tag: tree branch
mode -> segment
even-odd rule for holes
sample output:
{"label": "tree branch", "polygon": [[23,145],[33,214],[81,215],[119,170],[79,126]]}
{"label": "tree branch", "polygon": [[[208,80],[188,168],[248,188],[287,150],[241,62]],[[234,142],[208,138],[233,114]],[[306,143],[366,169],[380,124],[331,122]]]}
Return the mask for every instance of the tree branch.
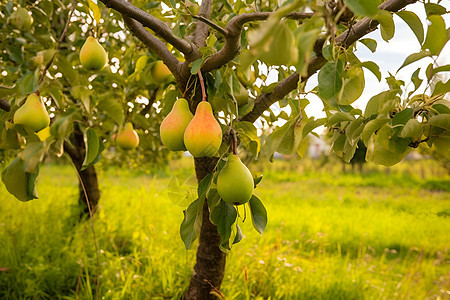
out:
{"label": "tree branch", "polygon": [[0,99],[0,109],[5,110],[3,111],[9,112],[11,107],[10,103],[5,99]]}
{"label": "tree branch", "polygon": [[[263,93],[257,97],[253,110],[239,120],[245,121],[255,122],[258,117],[274,103],[282,99],[297,87],[300,77],[298,73],[294,73],[280,82],[271,93]],[[354,24],[352,27],[341,34],[335,39],[336,44],[342,47],[347,48],[362,37],[376,29],[379,23],[366,17]],[[393,12],[398,11],[410,4],[417,2],[419,0],[388,0],[378,7],[381,9]],[[316,56],[308,63],[307,74],[301,77],[302,82],[306,80],[320,69],[327,62],[326,59],[321,56]]]}
{"label": "tree branch", "polygon": [[223,35],[226,36],[228,35],[228,33],[226,29],[213,22],[212,21],[201,16],[192,15],[192,18],[196,19],[204,23],[205,23]]}
{"label": "tree branch", "polygon": [[168,49],[164,43],[154,36],[143,27],[142,24],[135,20],[126,16],[127,15],[122,15],[124,20],[130,31],[150,49],[154,51],[163,61],[167,66],[174,76],[175,76],[178,82],[179,78],[179,69],[181,64],[178,60]]}
{"label": "tree branch", "polygon": [[[208,24],[206,24],[202,22],[197,22],[197,25],[194,34],[194,44],[199,48],[203,47],[206,43],[206,39],[208,36],[208,28],[209,30]],[[199,11],[199,16],[205,18],[205,19],[209,19],[210,17],[212,5],[213,0],[203,0]]]}
{"label": "tree branch", "polygon": [[[253,13],[245,13],[234,17],[226,24],[225,31],[227,33],[224,45],[221,50],[220,50],[205,61],[202,68],[205,72],[211,71],[219,68],[233,59],[238,53],[240,49],[240,36],[245,23],[256,21],[261,21],[265,20],[274,13],[270,12],[255,12]],[[312,17],[315,13],[306,13],[294,12],[286,15],[286,18],[298,20],[304,19]]]}
{"label": "tree branch", "polygon": [[169,43],[175,48],[187,55],[193,51],[192,45],[187,41],[183,39],[177,37],[173,35],[172,30],[163,22],[157,18],[131,4],[124,0],[99,0],[102,2],[108,7],[113,9],[117,11],[123,15],[133,19],[139,22],[144,26],[149,28],[155,32],[159,36]]}

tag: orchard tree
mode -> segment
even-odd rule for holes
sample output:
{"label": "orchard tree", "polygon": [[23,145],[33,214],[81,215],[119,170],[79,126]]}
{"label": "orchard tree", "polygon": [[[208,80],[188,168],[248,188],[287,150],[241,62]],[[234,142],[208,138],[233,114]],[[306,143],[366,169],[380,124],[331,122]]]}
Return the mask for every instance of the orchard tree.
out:
{"label": "orchard tree", "polygon": [[[61,58],[62,62],[50,70],[44,84],[24,89],[28,81],[34,82],[38,76],[32,73],[27,80],[22,76],[11,76],[7,85],[21,87],[16,90],[3,88],[2,93],[12,104],[11,112],[1,114],[3,137],[14,135],[26,138],[26,144],[17,146],[21,164],[5,169],[2,178],[8,188],[20,175],[28,194],[33,192],[38,162],[32,164],[34,132],[12,123],[14,113],[24,97],[38,89],[51,108],[61,110],[62,117],[56,116],[51,128],[54,145],[71,141],[64,128],[75,121],[80,124],[86,146],[84,166],[96,162],[102,144],[110,142],[98,138],[105,129],[111,134],[117,126],[105,126],[101,118],[104,111],[98,105],[110,86],[119,85],[103,100],[115,107],[113,95],[126,96],[130,85],[136,88],[135,94],[149,86],[133,85],[143,77],[158,78],[164,68],[154,57],[161,59],[175,78],[176,86],[164,85],[155,106],[159,108],[142,126],[143,131],[154,129],[152,118],[168,115],[161,125],[161,137],[167,148],[176,151],[186,148],[194,156],[195,172],[199,183],[198,196],[185,210],[179,233],[188,250],[199,237],[195,268],[185,294],[185,299],[213,299],[221,296],[220,288],[224,275],[227,252],[243,237],[239,225],[248,211],[256,230],[262,234],[267,222],[267,214],[262,202],[252,192],[262,178],[252,177],[236,155],[244,148],[256,158],[262,152],[272,158],[274,153],[303,155],[307,147],[307,135],[322,124],[330,130],[332,137],[332,150],[347,162],[352,159],[361,140],[367,148],[366,160],[386,166],[397,164],[416,147],[427,147],[450,160],[450,103],[443,98],[450,90],[450,81],[442,82],[437,75],[450,69],[449,65],[437,66],[437,60],[449,38],[449,31],[442,16],[448,10],[438,3],[422,2],[427,18],[426,24],[407,7],[417,0],[365,1],[361,0],[311,1],[256,1],[252,0],[222,1],[202,0],[200,5],[190,1],[163,0],[159,2],[115,0],[100,0],[103,4],[90,1],[77,9],[79,22],[70,23],[67,35],[69,48],[74,53]],[[355,54],[357,47],[364,46],[376,53],[376,41],[364,36],[379,28],[383,40],[388,41],[395,35],[394,14],[400,17],[413,31],[422,50],[408,55],[401,68],[425,58],[431,60],[427,67],[418,69],[411,74],[410,85],[396,78],[394,69],[386,79],[389,88],[372,97],[363,111],[351,105],[361,96],[365,85],[363,67],[382,80],[378,65],[372,61],[361,62]],[[134,73],[102,71],[96,74],[85,74],[77,57],[83,42],[74,38],[82,35],[84,41],[95,18],[101,43],[108,52],[114,46],[114,33],[123,43],[125,50],[115,51],[120,70],[124,64],[135,65]],[[307,117],[305,110],[313,94],[323,102],[326,118]],[[262,64],[278,71],[278,83],[266,84],[268,77],[259,70]],[[140,40],[150,52],[135,56],[132,36]],[[63,87],[69,87],[73,104],[62,109],[58,101],[65,95]],[[314,73],[318,73],[316,87],[308,90],[305,85]],[[3,56],[27,55],[28,51],[13,51],[7,48]],[[79,107],[77,118],[63,120],[75,106]],[[273,129],[267,137],[258,136],[256,121],[264,132]],[[39,13],[32,10],[48,2],[38,1],[30,7],[33,17]],[[12,21],[13,7],[9,3],[8,18]],[[273,110],[274,103],[283,108],[281,112]],[[60,145],[61,154],[69,151]],[[50,18],[44,17],[39,22],[45,23]],[[274,126],[281,119],[285,125]],[[12,68],[22,65],[16,61]],[[63,76],[56,76],[58,68]],[[116,125],[123,121],[113,119]],[[41,44],[36,40],[34,48]]]}
{"label": "orchard tree", "polygon": [[[126,123],[132,122],[140,134],[140,146],[138,151],[116,146],[115,152],[107,155],[108,161],[125,161],[131,157],[135,161],[153,161],[162,161],[169,153],[160,145],[157,125],[162,121],[152,105],[162,96],[163,88],[167,83],[154,80],[143,66],[156,60],[156,56],[129,34],[121,34],[125,28],[120,23],[118,14],[113,14],[101,21],[102,27],[97,26],[100,20],[99,10],[85,2],[77,1],[40,1],[27,7],[27,1],[22,1],[17,7],[12,0],[2,6],[1,33],[2,52],[0,69],[2,73],[2,85],[0,90],[1,106],[5,112],[0,115],[0,149],[17,149],[17,158],[4,173],[14,172],[23,167],[28,177],[17,178],[5,176],[8,190],[23,202],[38,196],[31,185],[28,191],[22,187],[36,178],[39,166],[47,155],[66,156],[73,162],[79,176],[79,198],[84,214],[88,213],[87,199],[94,212],[100,197],[97,175],[94,165],[104,149],[116,145],[113,138]],[[15,112],[31,93],[39,93],[51,115],[51,127],[36,133],[23,126],[10,123],[18,116]],[[108,66],[96,72],[81,66],[79,58],[80,50],[90,34],[106,42]],[[24,119],[36,117],[34,112],[29,116],[25,112]]]}

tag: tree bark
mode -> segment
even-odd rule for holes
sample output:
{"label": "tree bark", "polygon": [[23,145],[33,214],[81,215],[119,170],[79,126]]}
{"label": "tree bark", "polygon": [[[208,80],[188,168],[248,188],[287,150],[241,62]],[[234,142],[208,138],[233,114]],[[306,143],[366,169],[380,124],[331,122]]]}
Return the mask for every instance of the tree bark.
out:
{"label": "tree bark", "polygon": [[[206,200],[203,209],[203,216],[195,267],[191,277],[190,284],[185,293],[185,300],[202,300],[217,299],[216,294],[220,293],[219,291],[225,272],[226,254],[220,250],[219,246],[220,238],[216,226],[211,223],[209,219],[209,209]],[[210,158],[205,157],[203,158],[195,158],[195,169],[198,182],[200,182],[207,174],[212,173],[219,158],[214,157]]]}

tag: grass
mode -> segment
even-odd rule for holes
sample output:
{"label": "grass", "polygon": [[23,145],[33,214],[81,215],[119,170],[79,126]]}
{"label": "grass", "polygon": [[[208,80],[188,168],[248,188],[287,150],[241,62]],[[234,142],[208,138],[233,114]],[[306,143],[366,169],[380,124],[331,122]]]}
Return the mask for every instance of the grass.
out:
{"label": "grass", "polygon": [[[450,295],[450,203],[449,178],[439,167],[428,162],[420,164],[406,163],[389,172],[372,166],[363,175],[342,173],[339,166],[331,164],[319,169],[305,160],[297,164],[278,162],[269,167],[252,166],[265,176],[255,193],[263,200],[269,215],[269,223],[262,238],[254,231],[248,218],[242,227],[245,237],[228,255],[226,274],[221,290],[230,299],[448,299]],[[99,270],[90,222],[77,223],[77,177],[70,167],[49,165],[42,168],[38,188],[40,199],[25,203],[18,202],[0,186],[0,267],[9,271],[0,271],[0,299],[94,299],[98,273],[100,281],[99,296],[103,299],[179,299],[188,284],[195,258],[195,250],[186,251],[178,233],[186,200],[179,203],[168,196],[167,186],[173,184],[172,175],[191,177],[188,183],[192,184],[192,161],[185,159],[173,165],[171,169],[151,175],[113,168],[100,172],[102,199],[94,223],[99,249]]]}

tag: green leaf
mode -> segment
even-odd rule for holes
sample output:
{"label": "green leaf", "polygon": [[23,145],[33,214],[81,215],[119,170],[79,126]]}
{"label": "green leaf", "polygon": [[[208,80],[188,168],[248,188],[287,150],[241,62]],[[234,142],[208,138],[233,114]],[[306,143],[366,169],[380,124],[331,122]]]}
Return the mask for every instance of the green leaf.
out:
{"label": "green leaf", "polygon": [[346,5],[356,14],[360,16],[362,16],[372,18],[377,14],[378,9],[377,4],[378,6],[378,1],[356,0],[346,0]]}
{"label": "green leaf", "polygon": [[392,166],[396,164],[402,160],[413,150],[409,147],[404,147],[404,151],[400,153],[397,150],[399,149],[392,150],[389,146],[390,142],[390,138],[392,134],[392,129],[388,125],[384,125],[378,132],[375,138],[373,150],[369,146],[366,158],[366,160],[369,161],[386,166]]}
{"label": "green leaf", "polygon": [[122,105],[115,99],[114,98],[112,93],[105,96],[105,92],[100,100],[97,105],[97,106],[100,111],[104,111],[115,123],[119,125],[123,124],[124,120],[124,111]]}
{"label": "green leaf", "polygon": [[397,71],[397,72],[404,67],[410,64],[422,59],[431,55],[432,54],[428,51],[427,50],[416,53],[414,53],[410,55],[406,58],[404,62],[401,66]]}
{"label": "green leaf", "polygon": [[136,72],[142,71],[146,66],[149,58],[149,56],[145,55],[141,55],[136,62],[135,71]]}
{"label": "green leaf", "polygon": [[435,104],[431,107],[435,110],[440,114],[450,114],[450,107],[446,105],[438,103],[439,104]]}
{"label": "green leaf", "polygon": [[376,40],[369,38],[364,38],[359,40],[359,42],[361,42],[363,44],[373,53],[375,52],[377,47],[377,43]]}
{"label": "green leaf", "polygon": [[433,91],[432,96],[435,96],[440,94],[444,94],[450,92],[450,80],[447,80],[445,83],[441,81],[437,82],[435,86]]}
{"label": "green leaf", "polygon": [[198,195],[199,198],[204,197],[209,190],[210,187],[212,182],[213,176],[213,175],[214,174],[210,173],[206,175],[200,182],[197,189]]}
{"label": "green leaf", "polygon": [[204,59],[200,58],[191,63],[191,74],[197,74],[202,65],[203,61],[203,60]]}
{"label": "green leaf", "polygon": [[81,170],[85,169],[91,165],[97,163],[100,158],[101,153],[104,149],[104,146],[101,140],[97,135],[94,129],[90,128],[86,131],[85,137],[85,141],[86,153]]}
{"label": "green leaf", "polygon": [[434,3],[426,3],[424,4],[426,13],[427,16],[436,15],[442,15],[447,13],[447,9],[444,7],[438,4]]}
{"label": "green leaf", "polygon": [[373,73],[380,82],[381,80],[381,73],[378,65],[375,63],[371,61],[365,61],[367,62],[363,62],[361,66],[367,69]]}
{"label": "green leaf", "polygon": [[323,118],[315,120],[314,121],[314,117],[311,117],[310,119],[305,125],[303,129],[302,136],[304,138],[312,131],[316,128],[325,124],[327,120],[326,118]]}
{"label": "green leaf", "polygon": [[0,98],[4,98],[17,92],[17,86],[9,87],[1,85],[0,86]]}
{"label": "green leaf", "polygon": [[[380,23],[381,31],[381,35],[383,39],[383,40],[388,41],[393,38],[395,31],[395,26],[393,18],[393,16],[391,13],[384,10],[380,10],[374,18],[376,20]],[[369,2],[373,2],[371,1],[366,1]]]}
{"label": "green leaf", "polygon": [[429,49],[432,55],[439,55],[444,46],[448,40],[447,35],[446,27],[444,19],[439,15],[432,15],[427,18],[432,23],[428,27],[428,29],[425,41],[422,47],[422,50]]}
{"label": "green leaf", "polygon": [[244,121],[234,123],[234,128],[238,133],[240,139],[245,148],[251,152],[251,153],[256,156],[258,152],[259,154],[261,144],[260,140],[257,134],[257,130],[253,123]]}
{"label": "green leaf", "polygon": [[298,73],[303,75],[306,70],[307,63],[309,62],[311,52],[313,51],[314,45],[320,32],[320,28],[315,30],[303,31],[298,32],[295,37],[297,42],[298,50],[298,59],[295,65],[296,69]]}
{"label": "green leaf", "polygon": [[372,97],[368,102],[365,110],[364,115],[367,119],[374,115],[378,115],[382,110],[383,104],[390,101],[395,98],[395,92],[391,91],[384,91]]}
{"label": "green leaf", "polygon": [[262,235],[266,227],[268,219],[267,218],[267,212],[263,204],[257,196],[253,195],[252,196],[248,203],[251,212],[252,222],[253,226],[257,232],[261,235]]}
{"label": "green leaf", "polygon": [[404,20],[416,36],[420,44],[422,44],[424,39],[424,31],[422,23],[419,18],[415,13],[411,11],[403,10],[404,11],[396,12],[396,14]]}
{"label": "green leaf", "polygon": [[384,125],[390,121],[390,119],[388,118],[383,118],[381,119],[375,119],[368,122],[365,126],[362,133],[362,140],[367,147],[368,147],[370,139],[375,132],[376,131]]}
{"label": "green leaf", "polygon": [[444,156],[447,160],[450,160],[450,150],[449,152],[450,146],[450,132],[446,132],[433,139],[433,144],[437,152]]}
{"label": "green leaf", "polygon": [[183,211],[184,215],[184,218],[180,226],[180,235],[184,243],[187,250],[189,250],[192,245],[193,241],[195,241],[199,235],[199,230],[201,226],[203,207],[205,197],[203,197],[195,200],[188,206],[187,210]]}
{"label": "green leaf", "polygon": [[39,169],[37,167],[36,173],[29,173],[24,170],[25,166],[25,162],[21,159],[16,158],[16,159],[12,161],[10,165],[4,169],[1,176],[7,190],[19,200],[25,202],[34,199],[38,198],[35,183],[39,173]]}
{"label": "green leaf", "polygon": [[449,131],[450,131],[450,115],[448,114],[441,114],[433,116],[428,120],[428,124],[441,128],[445,129]]}
{"label": "green leaf", "polygon": [[96,20],[96,24],[98,25],[100,24],[100,20],[101,16],[100,10],[98,6],[99,5],[93,2],[95,1],[89,0],[89,7],[92,13],[95,20]]}
{"label": "green leaf", "polygon": [[244,236],[240,227],[237,223],[236,226],[236,233],[235,238],[233,242],[233,244],[236,244],[240,242],[244,237]]}
{"label": "green leaf", "polygon": [[355,117],[349,113],[345,112],[337,112],[329,117],[327,122],[326,123],[328,127],[330,127],[341,122],[347,121],[351,121],[355,120]]}
{"label": "green leaf", "polygon": [[338,101],[339,105],[349,105],[355,101],[360,97],[363,92],[365,84],[364,73],[361,67],[353,67],[344,72],[344,81],[342,90]]}
{"label": "green leaf", "polygon": [[326,100],[329,100],[336,97],[342,88],[343,82],[342,76],[343,70],[343,64],[341,60],[334,62],[329,62],[325,64],[319,72],[318,77],[318,93],[320,97]]}
{"label": "green leaf", "polygon": [[404,125],[412,118],[413,114],[413,110],[410,108],[405,108],[405,109],[395,114],[395,115],[392,120],[392,125],[395,126],[401,124],[399,125]]}
{"label": "green leaf", "polygon": [[417,138],[415,137],[420,137],[420,136],[422,132],[422,124],[415,119],[410,119],[405,125],[402,130],[400,134],[400,136],[405,138],[408,137]]}
{"label": "green leaf", "polygon": [[237,212],[234,206],[225,202],[222,199],[219,204],[215,206],[210,215],[211,222],[217,226],[217,230],[220,236],[220,242],[219,247],[224,251],[231,250],[230,240],[232,233],[232,227],[236,220],[237,216]]}

